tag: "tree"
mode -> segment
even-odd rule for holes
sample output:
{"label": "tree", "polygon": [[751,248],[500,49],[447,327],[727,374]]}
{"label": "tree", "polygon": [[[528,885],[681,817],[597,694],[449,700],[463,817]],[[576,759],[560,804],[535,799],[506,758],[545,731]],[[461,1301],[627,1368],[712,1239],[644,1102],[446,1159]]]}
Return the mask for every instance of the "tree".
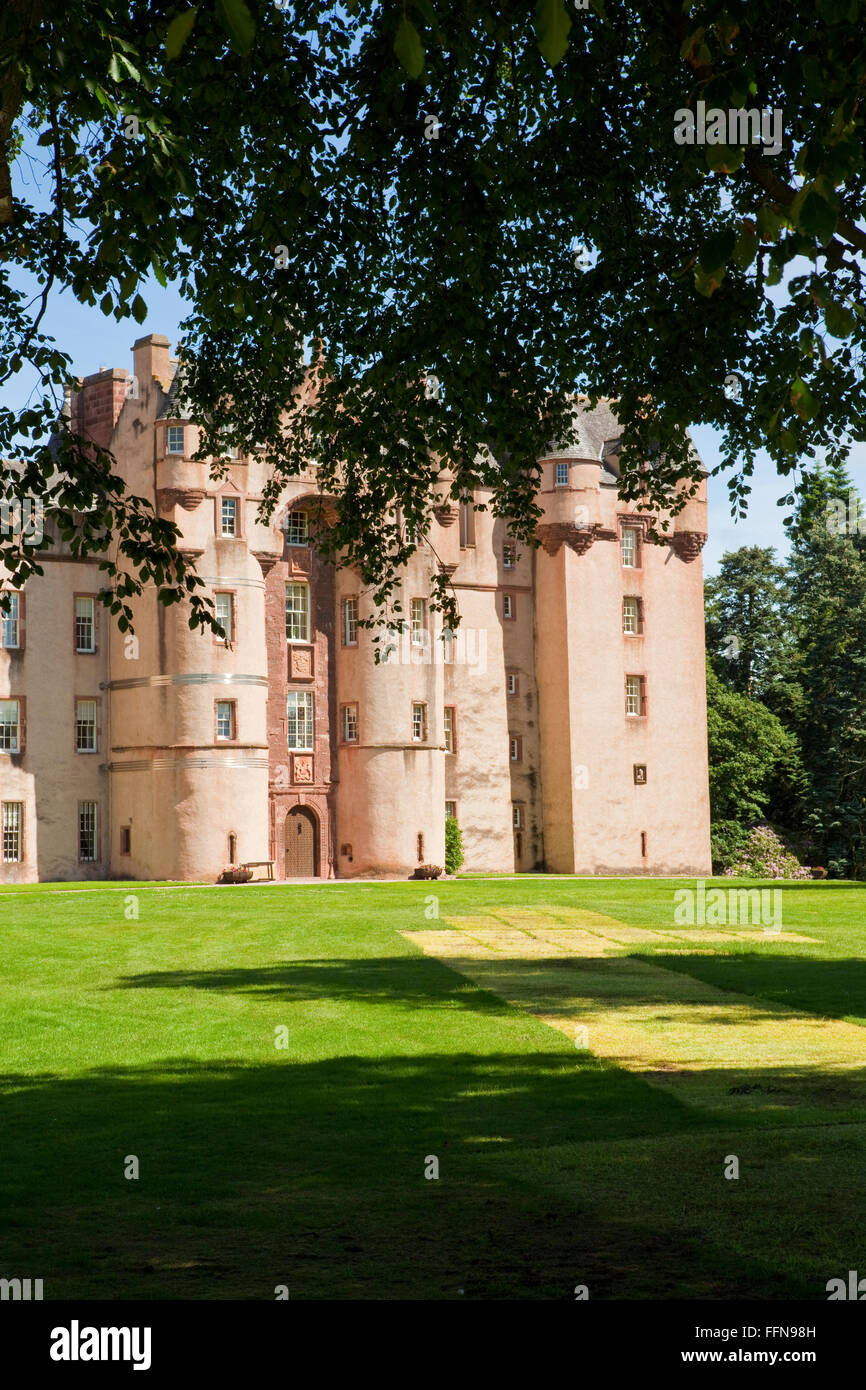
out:
{"label": "tree", "polygon": [[[47,296],[65,288],[111,315],[144,320],[143,276],[177,279],[190,304],[182,352],[192,419],[206,426],[201,455],[215,455],[218,430],[265,446],[275,472],[265,505],[272,508],[285,480],[315,458],[321,487],[340,501],[322,548],[346,556],[384,598],[443,493],[484,486],[520,541],[533,536],[538,455],[573,430],[569,392],[618,398],[625,492],[655,515],[683,500],[698,475],[688,424],[719,427],[734,507],[743,512],[757,448],[766,447],[783,475],[825,446],[834,460],[865,424],[860,377],[866,321],[861,282],[866,4],[861,0],[816,0],[815,6],[610,0],[572,15],[561,0],[483,5],[442,0],[363,0],[324,9],[305,0],[206,0],[201,5],[83,0],[56,9],[37,0],[6,0],[0,25],[0,383],[27,362],[37,368],[41,398],[18,416],[0,410],[0,454],[22,461],[3,487],[52,497],[55,525],[74,548],[102,550],[110,534],[118,545],[103,562],[117,611],[142,577],[154,579],[165,601],[191,598],[194,622],[206,611],[164,525],[119,486],[108,457],[57,426],[58,443],[47,449],[69,363],[40,326]],[[14,189],[9,169],[34,140],[46,153],[47,203]],[[22,583],[38,554],[7,537],[0,554]],[[453,616],[444,574],[434,594]],[[30,303],[21,273],[42,285]],[[687,143],[690,131],[725,143]]]}
{"label": "tree", "polygon": [[808,825],[820,842],[830,874],[866,877],[866,539],[858,530],[841,532],[828,524],[827,500],[851,493],[850,481],[842,469],[820,473],[798,511],[791,529],[794,541],[791,565],[795,649],[792,665],[790,724],[797,730],[808,777]]}
{"label": "tree", "polygon": [[779,819],[793,829],[795,812],[804,784],[797,739],[771,711],[758,701],[726,688],[709,666],[707,674],[708,728],[711,815],[715,862],[726,858],[718,852],[721,845],[736,851],[745,841],[746,835],[735,833],[734,826],[745,832],[760,820]]}
{"label": "tree", "polygon": [[454,816],[447,816],[445,826],[445,864],[446,872],[452,875],[457,873],[464,861],[462,832],[458,822]]}
{"label": "tree", "polygon": [[786,568],[777,562],[773,549],[754,546],[727,553],[722,557],[718,575],[706,581],[707,646],[716,675],[731,689],[750,697],[764,698],[785,669],[787,625],[784,612],[788,589]]}

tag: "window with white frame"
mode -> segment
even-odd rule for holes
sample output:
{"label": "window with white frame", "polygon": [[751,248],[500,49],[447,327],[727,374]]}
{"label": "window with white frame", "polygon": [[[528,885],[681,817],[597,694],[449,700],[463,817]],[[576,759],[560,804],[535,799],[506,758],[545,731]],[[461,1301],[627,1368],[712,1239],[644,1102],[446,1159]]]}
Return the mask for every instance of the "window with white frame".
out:
{"label": "window with white frame", "polygon": [[309,517],[307,511],[300,509],[294,509],[288,512],[286,520],[286,533],[287,543],[292,546],[309,546]]}
{"label": "window with white frame", "polygon": [[514,802],[513,807],[513,828],[520,829],[523,827],[523,821],[522,806]]}
{"label": "window with white frame", "polygon": [[344,646],[357,646],[358,640],[359,603],[357,596],[351,596],[343,599],[342,604],[342,642]]}
{"label": "window with white frame", "polygon": [[220,430],[220,457],[232,461],[238,460],[239,456],[239,448],[229,443],[228,440],[231,432],[230,427],[222,427]]}
{"label": "window with white frame", "polygon": [[222,496],[220,503],[220,534],[224,537],[237,537],[239,533],[239,503],[238,498],[230,496]]}
{"label": "window with white frame", "polygon": [[286,583],[286,637],[288,642],[308,642],[310,638],[310,588],[307,582],[290,581]]}
{"label": "window with white frame", "polygon": [[412,707],[412,740],[416,742],[424,742],[426,738],[427,716],[427,707],[425,703],[421,702],[413,702]]}
{"label": "window with white frame", "polygon": [[290,750],[313,752],[313,717],[314,713],[313,693],[309,691],[289,691],[287,697],[287,743]]}
{"label": "window with white frame", "polygon": [[232,593],[226,592],[217,592],[214,596],[214,603],[215,617],[221,631],[221,636],[216,640],[225,643],[232,643],[234,630],[234,597]]}
{"label": "window with white frame", "polygon": [[522,738],[512,736],[509,741],[510,745],[510,760],[514,762],[522,761]]}
{"label": "window with white frame", "polygon": [[456,716],[455,707],[451,706],[445,706],[443,711],[444,715],[444,730],[445,748],[446,752],[452,754],[456,752]]}
{"label": "window with white frame", "polygon": [[23,858],[23,802],[4,802],[2,808],[2,858],[5,863],[21,862]]}
{"label": "window with white frame", "polygon": [[20,595],[15,591],[6,596],[7,609],[0,611],[0,647],[7,649],[17,649],[20,644]]}
{"label": "window with white frame", "polygon": [[78,815],[78,836],[79,850],[78,857],[80,862],[94,862],[98,856],[98,804],[94,801],[79,802]]}
{"label": "window with white frame", "polygon": [[639,542],[639,534],[636,527],[623,527],[621,534],[621,554],[623,568],[638,568]]}
{"label": "window with white frame", "polygon": [[519,694],[519,682],[518,675],[512,672],[507,674],[507,691],[508,695],[513,696]]}
{"label": "window with white frame", "polygon": [[167,437],[166,452],[171,455],[184,455],[184,426],[169,426],[167,430]]}
{"label": "window with white frame", "polygon": [[569,483],[569,466],[567,462],[557,462],[555,465],[555,487],[567,487]]}
{"label": "window with white frame", "polygon": [[20,702],[16,700],[0,700],[0,752],[12,753],[21,751],[21,725]]}
{"label": "window with white frame", "polygon": [[507,593],[503,597],[503,619],[510,620],[514,619],[515,613],[515,606],[513,596]]}
{"label": "window with white frame", "polygon": [[645,711],[644,678],[638,675],[626,675],[626,715],[631,716],[641,716]]}
{"label": "window with white frame", "polygon": [[76,652],[81,653],[93,653],[96,649],[96,627],[95,598],[78,595],[75,599],[75,630]]}
{"label": "window with white frame", "polygon": [[516,546],[512,543],[508,542],[503,545],[503,564],[504,568],[513,568],[516,562]]}
{"label": "window with white frame", "polygon": [[234,701],[217,701],[215,710],[216,736],[217,741],[233,741],[236,737],[236,706]]}
{"label": "window with white frame", "polygon": [[97,701],[93,699],[78,699],[76,703],[76,752],[97,752]]}
{"label": "window with white frame", "polygon": [[622,614],[623,620],[623,634],[638,635],[640,628],[640,599],[632,596],[625,596],[623,600]]}
{"label": "window with white frame", "polygon": [[445,801],[445,809],[446,819],[452,818],[457,819],[457,803],[454,801]]}
{"label": "window with white frame", "polygon": [[424,598],[411,598],[410,608],[411,644],[415,646],[425,646],[427,639],[427,604]]}
{"label": "window with white frame", "polygon": [[356,743],[358,739],[358,707],[356,703],[342,706],[342,738],[345,743]]}

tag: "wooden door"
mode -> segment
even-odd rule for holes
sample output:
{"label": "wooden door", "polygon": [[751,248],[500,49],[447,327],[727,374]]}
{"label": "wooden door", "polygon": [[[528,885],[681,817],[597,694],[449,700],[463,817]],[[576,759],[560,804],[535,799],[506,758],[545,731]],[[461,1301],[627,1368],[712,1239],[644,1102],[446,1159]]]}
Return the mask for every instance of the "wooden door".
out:
{"label": "wooden door", "polygon": [[294,807],[285,820],[285,878],[312,877],[317,876],[317,829],[315,815],[305,807]]}

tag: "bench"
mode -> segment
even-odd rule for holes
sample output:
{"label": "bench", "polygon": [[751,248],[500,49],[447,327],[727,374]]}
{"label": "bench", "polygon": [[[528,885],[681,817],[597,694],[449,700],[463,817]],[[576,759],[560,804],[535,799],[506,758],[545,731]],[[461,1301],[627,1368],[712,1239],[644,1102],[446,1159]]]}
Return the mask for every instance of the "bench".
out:
{"label": "bench", "polygon": [[246,861],[239,866],[242,869],[253,869],[259,867],[263,867],[267,868],[267,880],[274,880],[274,859],[260,861]]}

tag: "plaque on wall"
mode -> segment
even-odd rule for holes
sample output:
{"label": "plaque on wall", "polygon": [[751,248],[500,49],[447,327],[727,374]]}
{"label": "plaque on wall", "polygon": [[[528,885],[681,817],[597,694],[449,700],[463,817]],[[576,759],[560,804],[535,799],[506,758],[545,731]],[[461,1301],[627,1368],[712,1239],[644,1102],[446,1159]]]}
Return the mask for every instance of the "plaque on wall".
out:
{"label": "plaque on wall", "polygon": [[313,649],[309,647],[300,647],[289,645],[289,675],[291,679],[312,680],[314,676],[314,668]]}
{"label": "plaque on wall", "polygon": [[313,783],[314,779],[313,754],[294,754],[293,759],[293,780],[294,784],[308,785]]}

